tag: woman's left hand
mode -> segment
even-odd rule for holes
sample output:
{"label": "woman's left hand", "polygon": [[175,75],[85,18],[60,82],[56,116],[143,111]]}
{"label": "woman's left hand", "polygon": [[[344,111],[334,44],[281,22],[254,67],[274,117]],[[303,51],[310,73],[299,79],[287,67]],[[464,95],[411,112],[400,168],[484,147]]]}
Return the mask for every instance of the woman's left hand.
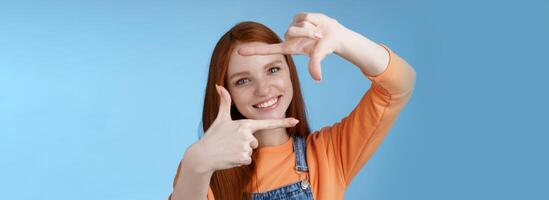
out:
{"label": "woman's left hand", "polygon": [[308,68],[311,75],[314,80],[319,81],[322,79],[321,68],[321,61],[329,54],[334,52],[339,54],[342,48],[344,39],[349,30],[335,20],[323,14],[317,13],[300,13],[294,17],[293,21],[285,34],[285,41],[281,43],[277,44],[261,45],[253,47],[245,47],[240,49],[238,53],[245,56],[250,55],[288,54],[297,54],[306,55],[310,57]]}

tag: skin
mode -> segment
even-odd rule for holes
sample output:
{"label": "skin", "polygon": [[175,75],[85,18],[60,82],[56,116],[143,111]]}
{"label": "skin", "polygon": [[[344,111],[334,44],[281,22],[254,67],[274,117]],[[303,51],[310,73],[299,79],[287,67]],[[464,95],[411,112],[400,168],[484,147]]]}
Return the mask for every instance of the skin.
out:
{"label": "skin", "polygon": [[[287,118],[282,114],[287,108],[286,102],[292,99],[286,95],[291,94],[291,82],[288,74],[283,73],[275,75],[265,72],[264,63],[278,59],[283,54],[301,54],[309,57],[308,69],[312,78],[319,83],[322,79],[321,62],[327,55],[334,53],[349,61],[359,68],[365,76],[377,76],[385,70],[389,61],[389,54],[384,48],[360,34],[348,29],[330,17],[319,13],[300,13],[294,17],[285,35],[285,42],[277,44],[246,43],[239,46],[237,53],[231,54],[232,65],[229,66],[229,76],[242,70],[249,72],[247,76],[251,79],[250,84],[245,87],[237,87],[229,84],[230,93],[224,87],[218,87],[218,92],[221,98],[220,109],[218,116],[203,138],[188,148],[181,163],[180,177],[172,194],[172,199],[176,200],[187,199],[206,199],[210,178],[216,170],[226,169],[251,163],[251,152],[260,145],[266,146],[279,145],[289,140],[284,129],[298,123],[297,119]],[[261,113],[254,110],[251,106],[263,100],[268,96],[283,94],[279,107],[271,112],[267,113]],[[235,121],[230,118],[230,112],[231,98],[236,106],[248,119]]]}
{"label": "skin", "polygon": [[[282,119],[286,117],[286,111],[290,104],[293,97],[293,91],[289,68],[282,54],[247,56],[240,55],[236,50],[231,55],[228,70],[228,89],[231,95],[233,101],[240,113],[249,119]],[[259,142],[259,146],[271,146],[281,144],[289,139],[285,128],[279,128],[275,129],[269,129],[256,131],[254,135]],[[253,106],[274,98],[278,99],[275,109],[269,110],[261,109]],[[237,45],[235,49],[239,49],[264,45],[267,43],[251,42],[253,43],[242,43]]]}

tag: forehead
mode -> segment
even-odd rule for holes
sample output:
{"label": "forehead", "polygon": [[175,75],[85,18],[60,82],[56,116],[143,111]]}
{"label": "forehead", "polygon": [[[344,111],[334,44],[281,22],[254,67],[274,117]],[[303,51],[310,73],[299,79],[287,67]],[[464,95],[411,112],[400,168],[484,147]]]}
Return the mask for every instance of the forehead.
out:
{"label": "forehead", "polygon": [[232,74],[241,72],[246,71],[262,70],[265,65],[278,60],[282,61],[284,64],[286,63],[283,54],[265,55],[242,56],[238,54],[238,49],[244,47],[248,47],[267,44],[266,43],[256,42],[250,42],[248,43],[243,43],[237,44],[231,54],[228,69],[228,77]]}

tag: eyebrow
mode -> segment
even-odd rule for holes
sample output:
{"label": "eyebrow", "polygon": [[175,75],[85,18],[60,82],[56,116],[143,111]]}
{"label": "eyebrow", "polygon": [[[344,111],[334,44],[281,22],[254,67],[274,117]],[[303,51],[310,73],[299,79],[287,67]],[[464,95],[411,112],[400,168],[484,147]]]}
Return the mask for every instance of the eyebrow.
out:
{"label": "eyebrow", "polygon": [[[241,76],[249,74],[249,71],[244,71],[236,73],[235,73],[230,76],[229,79],[230,80],[231,80],[235,77]],[[264,64],[264,68],[271,66],[278,63],[282,63],[282,61],[280,60],[277,60],[273,61],[265,65]]]}

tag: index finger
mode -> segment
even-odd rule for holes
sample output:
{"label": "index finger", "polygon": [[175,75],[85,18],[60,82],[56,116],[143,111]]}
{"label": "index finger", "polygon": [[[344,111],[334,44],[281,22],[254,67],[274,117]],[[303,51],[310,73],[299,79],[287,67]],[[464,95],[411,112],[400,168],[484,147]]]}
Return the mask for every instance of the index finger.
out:
{"label": "index finger", "polygon": [[279,54],[283,54],[284,52],[283,53],[282,43],[277,43],[279,44],[267,44],[249,47],[243,47],[238,50],[239,54],[244,56],[259,55],[264,55]]}
{"label": "index finger", "polygon": [[246,124],[247,127],[253,132],[260,131],[258,130],[263,130],[279,128],[287,128],[295,126],[299,121],[297,119],[293,118],[287,118],[283,119],[278,119],[258,120],[249,119],[241,120],[241,121]]}

